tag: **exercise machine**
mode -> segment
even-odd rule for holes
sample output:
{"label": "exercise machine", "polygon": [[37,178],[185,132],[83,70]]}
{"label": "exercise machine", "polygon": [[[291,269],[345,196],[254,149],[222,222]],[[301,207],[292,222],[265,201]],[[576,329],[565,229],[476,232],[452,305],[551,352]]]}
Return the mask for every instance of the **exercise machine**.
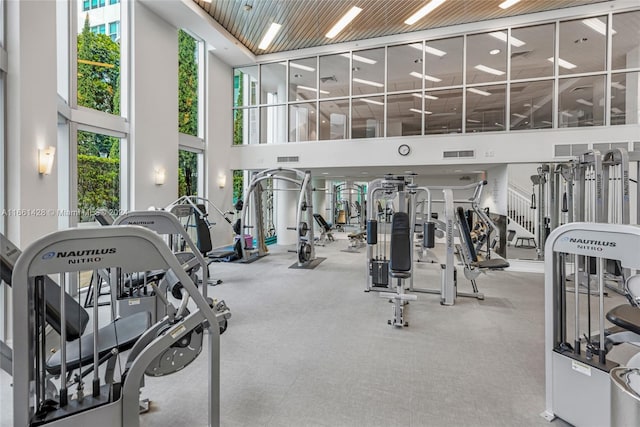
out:
{"label": "exercise machine", "polygon": [[[440,295],[442,305],[454,305],[457,297],[471,297],[480,300],[484,300],[484,294],[479,292],[476,282],[477,277],[486,270],[499,270],[509,267],[509,263],[501,258],[490,258],[491,244],[487,249],[487,257],[483,260],[479,260],[464,210],[460,205],[456,210],[455,204],[469,204],[483,223],[489,236],[494,231],[497,236],[497,228],[489,217],[479,205],[483,189],[487,182],[483,181],[462,186],[440,186],[418,187],[413,190],[413,204],[417,205],[418,194],[425,193],[427,198],[422,202],[422,225],[423,233],[422,248],[431,250],[435,245],[435,235],[438,231],[443,234],[445,239],[445,257],[444,262],[440,263],[441,271],[441,284],[440,289],[415,288],[411,279],[409,290],[413,292],[430,293]],[[455,264],[455,253],[462,263],[464,276],[469,280],[472,286],[473,293],[458,292],[457,283],[457,270]],[[434,219],[432,207],[435,202],[442,202],[444,206],[444,222]],[[472,195],[467,199],[454,200],[454,192],[468,192],[473,191]],[[432,200],[432,193],[439,190],[443,195],[443,200]],[[455,242],[455,237],[459,237],[460,245]],[[412,223],[416,223],[415,211]]]}
{"label": "exercise machine", "polygon": [[[115,219],[113,225],[138,225],[149,229],[164,237],[167,245],[181,263],[184,271],[190,276],[194,283],[198,283],[197,271],[201,271],[201,283],[208,283],[208,264],[182,225],[174,214],[166,211],[133,211],[122,215]],[[148,271],[137,275],[136,286],[126,282],[118,282],[116,288],[116,300],[119,315],[133,312],[146,311],[150,312],[154,323],[166,314],[167,301],[165,296],[168,288],[177,281],[173,274],[165,275],[163,271],[158,272]],[[201,286],[202,297],[207,298],[208,286]],[[153,288],[153,292],[147,291],[147,284]],[[98,274],[105,276],[104,271],[98,271]],[[183,246],[188,247],[189,251],[183,251]],[[160,281],[159,285],[153,285],[156,281]]]}
{"label": "exercise machine", "polygon": [[[246,239],[241,239],[242,259],[247,263],[254,257],[261,257],[267,255],[267,250],[264,238],[264,232],[262,200],[263,183],[267,181],[280,180],[294,184],[299,194],[296,212],[296,225],[288,228],[296,231],[297,239],[296,250],[298,267],[308,266],[316,258],[315,253],[314,240],[312,194],[311,175],[309,171],[304,172],[296,169],[288,168],[274,168],[261,171],[254,174],[248,187],[243,201],[243,205],[240,217],[239,230],[243,232],[254,229],[257,242],[257,248],[252,247]],[[250,213],[251,213],[256,225],[249,225]]]}
{"label": "exercise machine", "polygon": [[[542,414],[548,421],[558,417],[576,426],[608,426],[611,419],[610,373],[618,364],[608,357],[608,342],[612,340],[607,334],[605,319],[629,317],[637,320],[624,322],[617,320],[613,322],[630,329],[633,323],[640,324],[638,309],[629,305],[630,313],[627,309],[613,310],[613,315],[606,316],[604,306],[605,300],[604,285],[607,260],[616,260],[623,268],[640,269],[640,228],[636,225],[575,222],[558,227],[552,231],[545,245],[545,369],[546,391],[545,410]],[[585,281],[588,291],[583,297],[577,286],[570,291],[567,287],[567,274],[568,262],[571,256],[585,259],[585,265],[595,264],[595,275],[589,269],[584,271]],[[590,289],[592,281],[597,292],[595,299],[597,314],[592,313],[592,293]],[[640,326],[635,329],[640,333]]]}
{"label": "exercise machine", "polygon": [[[43,425],[66,426],[108,425],[134,427],[139,425],[139,391],[144,375],[167,375],[184,368],[200,354],[203,340],[207,335],[209,359],[207,366],[208,395],[201,403],[207,407],[209,426],[219,426],[220,334],[220,321],[230,313],[214,311],[215,302],[203,296],[169,248],[157,234],[141,227],[118,226],[67,230],[52,233],[37,240],[26,248],[17,260],[13,273],[13,331],[14,347],[13,384],[14,424],[21,426]],[[135,318],[133,323],[147,330],[138,338],[126,334],[117,325],[124,320],[117,320],[102,328],[98,326],[98,305],[94,304],[93,332],[75,341],[68,342],[65,284],[71,276],[87,270],[109,270],[111,281],[123,280],[124,272],[146,271],[153,269],[165,270],[176,276],[180,285],[172,294],[179,293],[182,299],[178,310],[169,304],[167,316],[147,329],[145,323]],[[51,356],[46,341],[46,277],[51,275],[59,281],[60,310],[59,314],[60,334],[59,350]],[[112,376],[103,383],[98,374],[101,362],[118,356],[120,343],[127,336],[134,342],[123,370],[118,378]],[[59,371],[53,370],[53,374],[60,378],[60,387],[54,394],[49,386],[53,362],[59,364]],[[76,394],[69,394],[67,381],[73,370],[79,370]],[[82,377],[88,370],[93,376],[90,393],[84,393]],[[194,302],[188,311],[186,307],[189,299]],[[135,315],[144,318],[146,314],[142,312]]]}
{"label": "exercise machine", "polygon": [[413,237],[411,233],[410,218],[409,214],[402,212],[398,212],[393,215],[391,229],[390,244],[389,273],[391,280],[396,279],[395,293],[387,292],[381,292],[379,297],[388,298],[393,304],[393,315],[392,319],[388,320],[388,324],[397,327],[405,327],[409,326],[408,322],[405,318],[405,307],[408,303],[408,301],[417,299],[416,295],[406,294],[404,280],[411,278],[412,272],[412,249]]}
{"label": "exercise machine", "polygon": [[335,241],[333,234],[333,228],[325,219],[321,214],[315,213],[314,212],[313,216],[316,222],[320,228],[321,232],[320,236],[316,240],[316,244],[323,246],[328,243]]}

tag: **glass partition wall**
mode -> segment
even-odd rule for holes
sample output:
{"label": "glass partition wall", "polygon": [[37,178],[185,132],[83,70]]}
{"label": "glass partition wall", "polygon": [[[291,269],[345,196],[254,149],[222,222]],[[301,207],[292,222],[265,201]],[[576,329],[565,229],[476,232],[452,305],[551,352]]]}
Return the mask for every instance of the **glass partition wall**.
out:
{"label": "glass partition wall", "polygon": [[640,120],[640,14],[640,10],[508,28],[433,40],[424,40],[363,50],[336,53],[238,68],[234,72],[234,144],[276,143],[487,132],[505,132],[540,129],[635,124]]}

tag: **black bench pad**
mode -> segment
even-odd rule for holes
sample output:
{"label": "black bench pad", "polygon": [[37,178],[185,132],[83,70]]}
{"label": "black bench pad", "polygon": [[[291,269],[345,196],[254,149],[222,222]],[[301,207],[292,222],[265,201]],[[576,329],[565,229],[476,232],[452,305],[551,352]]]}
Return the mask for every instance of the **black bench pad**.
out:
{"label": "black bench pad", "polygon": [[[117,320],[103,327],[98,330],[98,349],[99,357],[105,356],[115,347],[121,352],[132,348],[135,343],[142,334],[150,327],[150,316],[148,312],[140,312]],[[67,369],[71,370],[93,362],[93,333],[84,336],[80,339],[72,342],[67,345],[66,359],[67,359]],[[59,375],[61,370],[61,351],[57,351],[48,359],[46,368],[49,373],[53,375]],[[81,359],[78,351],[81,346]]]}
{"label": "black bench pad", "polygon": [[612,323],[636,334],[640,334],[640,308],[635,307],[626,304],[615,307],[606,314],[606,318]]}
{"label": "black bench pad", "polygon": [[480,268],[493,269],[497,269],[506,268],[510,266],[509,262],[503,259],[497,258],[491,258],[493,259],[484,260],[473,264]]}

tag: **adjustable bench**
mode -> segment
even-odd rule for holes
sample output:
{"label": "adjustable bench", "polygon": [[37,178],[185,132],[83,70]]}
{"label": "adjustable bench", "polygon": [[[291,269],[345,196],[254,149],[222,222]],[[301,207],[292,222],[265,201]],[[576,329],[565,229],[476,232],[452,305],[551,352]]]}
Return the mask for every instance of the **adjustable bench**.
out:
{"label": "adjustable bench", "polygon": [[321,234],[319,240],[321,244],[327,241],[331,242],[335,240],[332,233],[333,229],[330,224],[326,221],[324,217],[320,214],[316,213],[312,215],[319,226],[321,230]]}

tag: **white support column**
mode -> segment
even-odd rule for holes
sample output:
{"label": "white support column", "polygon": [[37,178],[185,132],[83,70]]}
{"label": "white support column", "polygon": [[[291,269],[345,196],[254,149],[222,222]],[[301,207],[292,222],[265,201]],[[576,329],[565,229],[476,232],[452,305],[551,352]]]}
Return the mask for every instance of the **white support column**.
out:
{"label": "white support column", "polygon": [[38,150],[50,146],[57,147],[57,93],[56,2],[44,1],[9,1],[5,3],[7,10],[7,35],[8,71],[7,75],[6,166],[7,237],[21,248],[39,237],[57,229],[58,185],[59,170],[55,165],[50,175],[38,174]]}

